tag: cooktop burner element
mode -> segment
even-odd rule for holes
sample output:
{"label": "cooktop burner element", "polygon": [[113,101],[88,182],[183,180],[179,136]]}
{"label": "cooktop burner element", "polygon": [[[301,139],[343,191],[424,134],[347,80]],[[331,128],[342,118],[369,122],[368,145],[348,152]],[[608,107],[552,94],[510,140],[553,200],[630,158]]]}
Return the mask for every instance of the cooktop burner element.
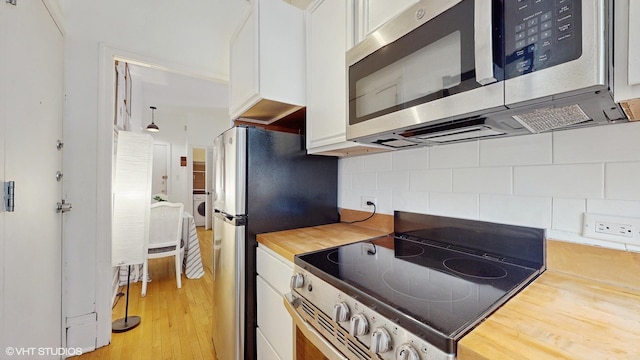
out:
{"label": "cooktop burner element", "polygon": [[443,265],[448,269],[457,273],[468,276],[487,279],[499,279],[507,276],[507,271],[500,266],[484,261],[472,259],[452,258],[444,260]]}
{"label": "cooktop burner element", "polygon": [[[330,285],[365,308],[372,309],[412,333],[448,354],[455,354],[458,340],[493,311],[544,271],[545,246],[545,231],[540,229],[395,211],[394,217],[395,233],[388,236],[296,256],[295,261],[296,266]],[[295,291],[308,300],[320,296],[304,286]],[[334,300],[321,300],[320,304],[338,300],[342,295]]]}

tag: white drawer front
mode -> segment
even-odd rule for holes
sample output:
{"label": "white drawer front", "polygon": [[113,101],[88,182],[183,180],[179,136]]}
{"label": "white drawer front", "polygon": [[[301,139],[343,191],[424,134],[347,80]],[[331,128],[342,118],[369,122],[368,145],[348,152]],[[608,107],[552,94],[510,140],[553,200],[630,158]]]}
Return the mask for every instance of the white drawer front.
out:
{"label": "white drawer front", "polygon": [[293,264],[281,256],[261,245],[257,249],[257,274],[262,277],[282,295],[290,291],[289,287],[290,279],[293,273]]}
{"label": "white drawer front", "polygon": [[257,360],[282,360],[276,353],[274,349],[270,345],[265,337],[259,329],[257,329]]}
{"label": "white drawer front", "polygon": [[289,360],[293,358],[293,329],[292,320],[283,303],[283,296],[272,287],[259,275],[257,278],[257,318],[258,328],[279,356],[284,360]]}

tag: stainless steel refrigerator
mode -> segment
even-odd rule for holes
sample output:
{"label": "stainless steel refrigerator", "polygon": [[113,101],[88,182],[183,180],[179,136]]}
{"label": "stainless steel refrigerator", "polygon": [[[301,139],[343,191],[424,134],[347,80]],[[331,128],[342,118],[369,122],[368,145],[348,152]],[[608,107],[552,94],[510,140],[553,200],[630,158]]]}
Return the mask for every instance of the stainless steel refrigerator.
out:
{"label": "stainless steel refrigerator", "polygon": [[213,340],[218,360],[240,360],[256,358],[256,235],[262,233],[338,222],[337,195],[337,159],[332,157],[307,155],[303,136],[287,133],[270,131],[242,126],[229,129],[214,140],[214,186],[213,317]]}

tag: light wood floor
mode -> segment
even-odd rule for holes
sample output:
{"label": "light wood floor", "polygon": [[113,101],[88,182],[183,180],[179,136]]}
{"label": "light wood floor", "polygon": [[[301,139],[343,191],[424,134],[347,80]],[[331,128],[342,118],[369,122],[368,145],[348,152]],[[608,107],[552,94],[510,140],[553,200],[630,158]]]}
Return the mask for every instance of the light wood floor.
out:
{"label": "light wood floor", "polygon": [[[181,290],[176,287],[175,270],[172,258],[153,259],[149,263],[149,270],[152,281],[148,285],[146,298],[140,297],[141,283],[134,283],[130,285],[129,315],[141,316],[141,324],[132,330],[122,333],[112,333],[111,344],[72,359],[87,360],[120,359],[124,360],[147,359],[200,359],[207,360],[215,358],[211,337],[212,321],[212,255],[212,231],[197,228],[205,274],[201,279],[187,279],[183,274]],[[126,296],[118,299],[113,311],[112,320],[124,318]],[[126,286],[121,288],[121,292],[126,292]]]}

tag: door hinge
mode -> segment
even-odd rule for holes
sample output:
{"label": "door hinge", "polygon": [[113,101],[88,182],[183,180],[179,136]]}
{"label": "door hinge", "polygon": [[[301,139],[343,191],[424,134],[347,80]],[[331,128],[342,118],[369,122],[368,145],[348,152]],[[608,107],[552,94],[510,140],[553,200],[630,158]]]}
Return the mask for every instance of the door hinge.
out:
{"label": "door hinge", "polygon": [[60,203],[59,201],[57,204],[56,212],[59,213],[63,213],[71,211],[72,207],[72,204],[70,203],[66,203],[66,202],[63,198]]}
{"label": "door hinge", "polygon": [[3,182],[3,203],[4,211],[9,212],[14,212],[14,204],[15,198],[14,200],[15,190],[15,182],[13,181]]}
{"label": "door hinge", "polygon": [[17,5],[17,0],[6,0],[6,3],[8,3],[15,6]]}

